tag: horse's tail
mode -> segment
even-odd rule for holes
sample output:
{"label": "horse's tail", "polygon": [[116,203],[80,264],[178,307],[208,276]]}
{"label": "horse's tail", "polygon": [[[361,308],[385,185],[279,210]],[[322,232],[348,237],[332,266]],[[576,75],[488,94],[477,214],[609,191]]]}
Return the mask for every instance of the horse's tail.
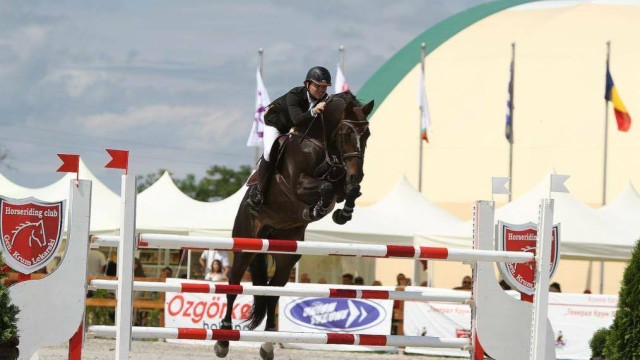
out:
{"label": "horse's tail", "polygon": [[[250,265],[251,276],[253,285],[260,286],[264,286],[268,284],[267,263],[267,254],[257,254]],[[265,318],[267,311],[267,306],[269,297],[263,296],[254,296],[254,300],[253,305],[250,311],[250,315],[247,320],[249,329],[252,330],[259,326]]]}

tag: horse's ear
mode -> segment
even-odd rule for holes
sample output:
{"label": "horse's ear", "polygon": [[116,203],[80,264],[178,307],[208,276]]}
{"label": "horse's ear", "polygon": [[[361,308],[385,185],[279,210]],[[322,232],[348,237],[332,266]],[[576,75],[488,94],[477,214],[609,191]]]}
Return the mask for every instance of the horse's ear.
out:
{"label": "horse's ear", "polygon": [[366,104],[363,108],[363,113],[367,116],[370,114],[374,107],[374,100],[371,100],[370,102]]}

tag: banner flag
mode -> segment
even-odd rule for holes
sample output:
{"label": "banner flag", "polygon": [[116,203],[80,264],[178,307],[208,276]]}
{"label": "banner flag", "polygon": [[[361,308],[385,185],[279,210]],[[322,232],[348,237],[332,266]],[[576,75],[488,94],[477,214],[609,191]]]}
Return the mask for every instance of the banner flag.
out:
{"label": "banner flag", "polygon": [[267,91],[264,85],[259,66],[256,75],[257,84],[256,99],[255,112],[253,124],[247,143],[248,148],[252,146],[257,147],[263,145],[264,123],[264,114],[266,111],[267,107],[271,102]]}

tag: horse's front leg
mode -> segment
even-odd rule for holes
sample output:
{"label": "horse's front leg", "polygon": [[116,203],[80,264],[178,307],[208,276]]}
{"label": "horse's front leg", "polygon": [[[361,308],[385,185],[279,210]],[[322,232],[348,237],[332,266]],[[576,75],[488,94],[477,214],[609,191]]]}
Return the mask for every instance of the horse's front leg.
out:
{"label": "horse's front leg", "polygon": [[326,215],[331,208],[335,194],[334,188],[331,183],[313,178],[307,175],[302,175],[297,192],[298,196],[303,199],[309,197],[309,193],[316,193],[314,197],[319,193],[319,199],[315,204],[311,205],[303,211],[303,219],[310,221],[315,221],[320,219]]}
{"label": "horse's front leg", "polygon": [[359,183],[354,185],[348,185],[345,198],[345,203],[342,209],[338,209],[333,213],[332,217],[334,222],[340,225],[344,224],[348,221],[352,219],[352,215],[355,205],[355,201],[358,197],[362,195],[360,191],[360,187]]}
{"label": "horse's front leg", "polygon": [[[234,258],[232,267],[229,276],[229,285],[238,285],[243,277],[246,270],[253,259],[256,255],[255,253],[239,252],[234,252]],[[225,315],[220,325],[220,329],[225,330],[232,330],[232,324],[233,306],[237,296],[236,294],[226,294],[227,302],[227,306]],[[229,341],[221,341],[216,342],[214,349],[217,357],[224,358],[228,354],[229,348]]]}

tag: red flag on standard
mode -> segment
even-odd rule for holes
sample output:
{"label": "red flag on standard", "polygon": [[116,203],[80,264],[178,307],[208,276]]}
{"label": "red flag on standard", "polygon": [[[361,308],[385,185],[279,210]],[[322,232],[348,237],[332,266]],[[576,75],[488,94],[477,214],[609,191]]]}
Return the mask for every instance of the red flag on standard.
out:
{"label": "red flag on standard", "polygon": [[247,146],[263,146],[264,121],[264,114],[268,105],[271,104],[268,93],[264,85],[259,67],[258,66],[256,77],[257,83],[256,100],[254,120],[250,134],[247,142]]}
{"label": "red flag on standard", "polygon": [[129,151],[125,150],[106,149],[106,150],[112,158],[109,163],[105,164],[105,168],[109,168],[124,169],[128,174],[128,161]]}
{"label": "red flag on standard", "polygon": [[334,93],[336,94],[344,92],[350,90],[350,88],[344,75],[341,69],[340,65],[337,66],[335,85],[334,83]]}
{"label": "red flag on standard", "polygon": [[78,173],[79,169],[79,159],[80,159],[79,155],[71,154],[56,154],[61,159],[63,163],[57,170],[57,172],[67,172]]}

